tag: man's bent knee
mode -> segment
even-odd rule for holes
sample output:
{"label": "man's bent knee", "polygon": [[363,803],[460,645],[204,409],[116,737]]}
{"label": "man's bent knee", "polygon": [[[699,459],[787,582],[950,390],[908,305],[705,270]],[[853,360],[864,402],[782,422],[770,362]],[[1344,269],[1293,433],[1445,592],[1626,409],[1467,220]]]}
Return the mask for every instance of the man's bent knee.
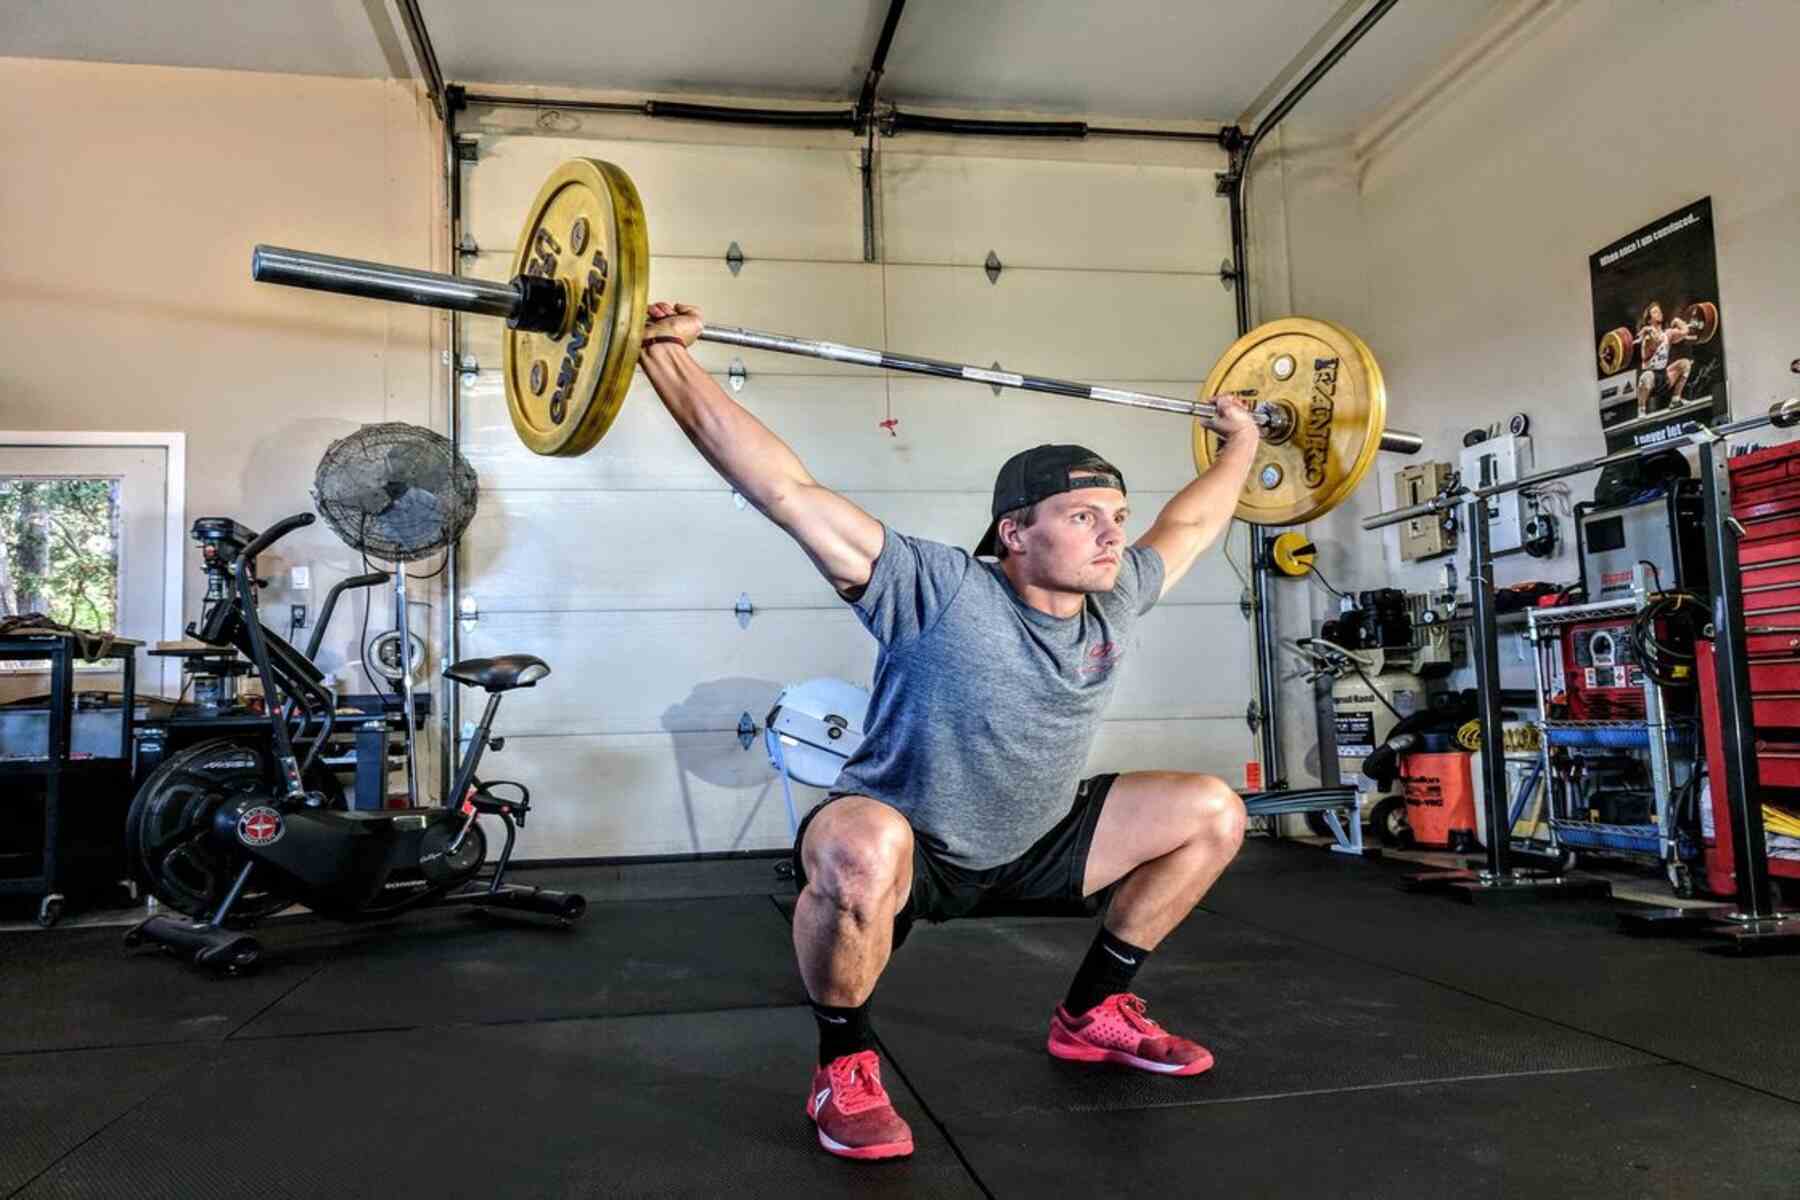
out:
{"label": "man's bent knee", "polygon": [[802,865],[808,887],[839,908],[863,916],[895,911],[910,891],[913,853],[913,833],[907,821],[892,807],[866,797],[847,796],[822,809],[810,824],[802,844]]}
{"label": "man's bent knee", "polygon": [[1194,837],[1212,844],[1233,847],[1241,844],[1247,823],[1247,813],[1241,797],[1219,777],[1206,775],[1191,775],[1184,790]]}

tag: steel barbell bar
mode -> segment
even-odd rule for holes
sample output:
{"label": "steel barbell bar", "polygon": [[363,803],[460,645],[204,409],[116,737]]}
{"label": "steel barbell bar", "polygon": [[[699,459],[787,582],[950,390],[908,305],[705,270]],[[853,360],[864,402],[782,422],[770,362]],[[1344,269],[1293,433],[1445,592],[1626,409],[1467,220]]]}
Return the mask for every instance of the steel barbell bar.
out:
{"label": "steel barbell bar", "polygon": [[[567,318],[568,293],[557,281],[524,274],[505,284],[260,244],[252,253],[252,278],[256,281],[505,319],[513,329],[550,333],[561,329]],[[707,324],[698,339],[746,348],[1075,398],[1199,418],[1213,418],[1219,412],[1216,404],[898,353],[733,326]],[[1279,436],[1292,427],[1291,409],[1264,403],[1252,409],[1257,423]],[[1424,445],[1419,434],[1384,428],[1381,437],[1381,450],[1416,455]]]}

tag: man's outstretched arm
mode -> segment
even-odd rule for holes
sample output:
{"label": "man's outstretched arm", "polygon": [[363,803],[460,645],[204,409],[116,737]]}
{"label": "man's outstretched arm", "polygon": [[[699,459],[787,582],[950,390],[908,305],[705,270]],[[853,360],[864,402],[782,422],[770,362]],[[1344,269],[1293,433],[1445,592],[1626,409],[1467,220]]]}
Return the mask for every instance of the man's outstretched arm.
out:
{"label": "man's outstretched arm", "polygon": [[1156,549],[1163,560],[1165,571],[1160,595],[1166,595],[1228,526],[1253,463],[1261,433],[1244,402],[1236,396],[1222,396],[1216,401],[1220,414],[1208,425],[1226,439],[1212,466],[1169,500],[1137,545]]}
{"label": "man's outstretched arm", "polygon": [[674,337],[680,341],[646,344],[639,358],[642,368],[671,415],[692,443],[729,485],[795,539],[839,594],[851,593],[867,584],[883,543],[882,525],[852,502],[818,483],[787,444],[723,392],[687,350],[703,328],[697,308],[659,302],[649,307],[645,339]]}

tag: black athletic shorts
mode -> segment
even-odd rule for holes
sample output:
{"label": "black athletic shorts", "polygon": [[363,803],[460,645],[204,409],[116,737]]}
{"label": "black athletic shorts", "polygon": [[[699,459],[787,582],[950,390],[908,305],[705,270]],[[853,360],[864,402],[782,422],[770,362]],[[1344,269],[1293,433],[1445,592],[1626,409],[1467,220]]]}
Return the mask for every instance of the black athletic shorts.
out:
{"label": "black athletic shorts", "polygon": [[[1071,810],[1017,859],[986,870],[970,870],[945,861],[927,846],[925,837],[914,836],[912,889],[906,906],[896,914],[893,945],[900,946],[916,920],[938,922],[959,918],[990,916],[1092,916],[1103,908],[1113,889],[1112,884],[1085,898],[1082,894],[1086,864],[1099,817],[1116,772],[1091,777],[1079,783]],[[794,842],[796,884],[802,890],[806,884],[801,848],[809,822],[825,806],[850,793],[832,792],[801,821]]]}

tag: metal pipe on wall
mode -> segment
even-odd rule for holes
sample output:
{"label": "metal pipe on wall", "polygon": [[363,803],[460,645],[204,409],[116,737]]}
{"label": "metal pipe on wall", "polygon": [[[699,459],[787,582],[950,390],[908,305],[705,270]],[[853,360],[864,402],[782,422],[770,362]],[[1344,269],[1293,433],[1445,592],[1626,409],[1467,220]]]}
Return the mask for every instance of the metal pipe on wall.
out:
{"label": "metal pipe on wall", "polygon": [[[1249,331],[1251,322],[1245,197],[1251,159],[1263,140],[1378,21],[1389,12],[1398,0],[1378,0],[1272,108],[1247,139],[1235,126],[1221,131],[1219,143],[1231,156],[1230,166],[1220,182],[1228,200],[1232,248],[1232,267],[1237,328],[1240,336]],[[1277,630],[1269,601],[1267,544],[1272,535],[1260,527],[1253,532],[1252,601],[1256,615],[1259,706],[1262,714],[1258,731],[1265,776],[1264,787],[1285,787],[1285,765],[1280,734]]]}

